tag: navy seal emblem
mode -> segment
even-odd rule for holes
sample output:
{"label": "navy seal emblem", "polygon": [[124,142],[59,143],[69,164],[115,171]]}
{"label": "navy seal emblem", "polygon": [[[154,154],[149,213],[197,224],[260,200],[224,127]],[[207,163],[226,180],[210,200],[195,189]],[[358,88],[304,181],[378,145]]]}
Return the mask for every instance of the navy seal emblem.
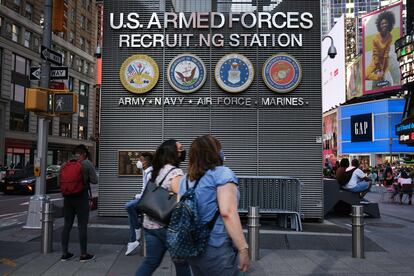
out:
{"label": "navy seal emblem", "polygon": [[179,92],[184,93],[192,93],[196,91],[202,87],[206,79],[206,69],[204,64],[200,58],[195,55],[189,54],[183,54],[174,58],[170,63],[167,70],[167,77],[168,81],[172,88]]}
{"label": "navy seal emblem", "polygon": [[220,59],[217,64],[215,70],[215,77],[216,81],[221,88],[226,91],[232,93],[239,93],[243,91],[248,88],[251,84],[253,80],[254,76],[254,69],[252,64],[248,58],[240,54],[228,54]]}
{"label": "navy seal emblem", "polygon": [[279,54],[271,57],[264,63],[262,72],[262,76],[265,83],[268,88],[275,92],[282,93],[287,93],[293,90],[300,84],[302,76],[302,70],[300,65],[298,61],[293,57],[289,55],[285,54]]}

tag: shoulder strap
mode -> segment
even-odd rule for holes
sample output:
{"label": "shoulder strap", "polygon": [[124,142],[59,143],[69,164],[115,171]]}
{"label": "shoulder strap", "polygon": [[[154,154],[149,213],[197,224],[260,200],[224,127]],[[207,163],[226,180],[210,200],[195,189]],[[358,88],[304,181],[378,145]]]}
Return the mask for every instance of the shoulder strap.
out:
{"label": "shoulder strap", "polygon": [[170,173],[172,171],[175,169],[176,169],[176,167],[172,167],[174,168],[171,168],[160,182],[158,185],[159,186],[161,186],[164,181],[166,178]]}
{"label": "shoulder strap", "polygon": [[217,209],[211,221],[207,223],[207,225],[210,231],[213,229],[217,219],[218,219],[218,218],[220,214],[219,209]]}
{"label": "shoulder strap", "polygon": [[[201,177],[197,179],[195,185],[193,186],[194,190],[197,186],[202,177]],[[189,190],[188,178],[186,176],[186,191]]]}

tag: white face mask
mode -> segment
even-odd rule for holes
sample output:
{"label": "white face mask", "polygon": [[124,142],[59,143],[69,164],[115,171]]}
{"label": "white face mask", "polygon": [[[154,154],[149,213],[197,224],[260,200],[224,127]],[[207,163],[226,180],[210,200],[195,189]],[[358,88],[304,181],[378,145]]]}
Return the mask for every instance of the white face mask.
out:
{"label": "white face mask", "polygon": [[138,169],[142,170],[143,169],[143,165],[141,161],[137,161],[136,165]]}

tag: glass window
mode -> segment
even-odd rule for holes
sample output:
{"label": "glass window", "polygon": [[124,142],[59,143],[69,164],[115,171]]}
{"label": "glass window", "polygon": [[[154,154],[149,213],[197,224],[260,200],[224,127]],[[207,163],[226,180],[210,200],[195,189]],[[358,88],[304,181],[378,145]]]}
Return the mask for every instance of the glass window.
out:
{"label": "glass window", "polygon": [[74,79],[73,77],[69,77],[68,83],[68,87],[69,91],[73,91],[74,83]]}
{"label": "glass window", "polygon": [[33,5],[32,5],[28,3],[26,3],[25,16],[27,18],[30,20],[32,20],[33,10]]}
{"label": "glass window", "polygon": [[88,97],[88,95],[89,85],[81,81],[79,81],[79,92],[80,96]]}
{"label": "glass window", "polygon": [[21,74],[26,74],[26,60],[25,58],[18,55],[15,55],[15,66],[14,71]]}
{"label": "glass window", "polygon": [[72,128],[71,117],[67,119],[63,117],[60,118],[59,127],[59,136],[70,138],[72,137]]}
{"label": "glass window", "polygon": [[80,139],[87,139],[87,129],[85,125],[81,124],[79,124],[79,128],[78,137]]}
{"label": "glass window", "polygon": [[88,54],[90,51],[90,42],[87,40],[86,39],[85,50]]}
{"label": "glass window", "polygon": [[19,42],[20,29],[21,28],[13,24],[12,27],[12,41],[17,42]]}
{"label": "glass window", "polygon": [[74,33],[71,31],[69,34],[69,42],[73,44],[74,40]]}
{"label": "glass window", "polygon": [[83,29],[85,29],[85,18],[82,14],[80,17],[80,27]]}
{"label": "glass window", "polygon": [[73,23],[75,20],[75,15],[76,13],[74,8],[72,8],[70,12],[70,19]]}
{"label": "glass window", "polygon": [[25,87],[17,84],[12,85],[13,88],[14,86],[13,100],[17,102],[24,103],[25,101]]}
{"label": "glass window", "polygon": [[74,56],[71,52],[69,55],[68,66],[72,68],[73,67],[74,57]]}
{"label": "glass window", "polygon": [[85,106],[84,104],[80,104],[79,107],[79,117],[81,118],[85,118],[86,116],[85,110]]}
{"label": "glass window", "polygon": [[24,38],[24,46],[28,48],[29,48],[31,43],[30,44],[31,40],[31,32],[27,31],[25,31]]}
{"label": "glass window", "polygon": [[22,0],[14,0],[13,2],[13,6],[12,8],[15,12],[20,13],[21,1]]}
{"label": "glass window", "polygon": [[90,66],[88,62],[85,62],[84,65],[83,72],[86,76],[89,72],[89,70]]}
{"label": "glass window", "polygon": [[85,39],[82,37],[80,37],[80,48],[83,50],[85,50]]}
{"label": "glass window", "polygon": [[86,27],[87,31],[91,31],[92,25],[92,24],[91,20],[88,20],[87,23]]}

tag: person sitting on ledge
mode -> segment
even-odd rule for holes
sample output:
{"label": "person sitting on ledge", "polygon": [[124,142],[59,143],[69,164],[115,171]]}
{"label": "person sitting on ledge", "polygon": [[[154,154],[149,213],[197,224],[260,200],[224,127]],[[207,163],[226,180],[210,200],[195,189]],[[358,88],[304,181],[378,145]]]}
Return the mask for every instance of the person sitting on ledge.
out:
{"label": "person sitting on ledge", "polygon": [[346,171],[349,171],[355,169],[352,174],[350,181],[346,184],[344,188],[350,191],[355,193],[359,193],[361,198],[363,198],[370,189],[372,182],[371,184],[371,179],[367,177],[365,173],[359,168],[360,165],[358,160],[357,159],[353,159],[351,163],[351,166],[346,169]]}

